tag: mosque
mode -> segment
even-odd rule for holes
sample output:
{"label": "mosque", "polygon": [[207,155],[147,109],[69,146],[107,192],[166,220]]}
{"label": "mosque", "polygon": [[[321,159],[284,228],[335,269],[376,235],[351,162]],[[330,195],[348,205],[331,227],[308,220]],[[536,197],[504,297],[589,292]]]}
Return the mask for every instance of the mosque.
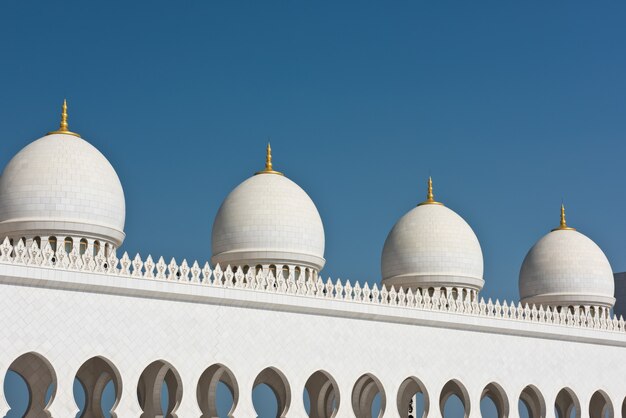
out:
{"label": "mosque", "polygon": [[[499,418],[516,417],[601,418],[626,417],[626,325],[621,315],[626,298],[626,276],[614,273],[605,255],[593,241],[567,224],[563,206],[559,225],[536,242],[524,259],[519,276],[520,301],[485,300],[479,295],[484,284],[482,248],[471,227],[461,216],[435,199],[430,178],[426,198],[400,218],[387,237],[381,257],[381,284],[323,279],[325,237],[322,219],[313,201],[304,190],[273,166],[269,144],[264,168],[245,180],[225,198],[213,223],[210,263],[128,254],[119,250],[124,240],[125,198],[121,181],[107,159],[79,134],[69,131],[67,106],[64,102],[60,127],[23,148],[9,161],[0,178],[0,296],[2,302],[0,380],[10,371],[18,374],[28,387],[29,400],[25,418],[74,418],[79,410],[72,389],[77,379],[86,393],[81,417],[156,418],[218,417],[217,386],[224,385],[233,397],[228,417],[253,418],[257,416],[251,394],[257,385],[268,385],[277,400],[277,417],[306,418],[442,417],[447,402],[453,397],[460,399],[465,417],[481,417],[480,402],[488,397],[494,404]],[[101,404],[105,388],[110,386],[115,399],[106,415]],[[11,408],[0,392],[0,417]]]}

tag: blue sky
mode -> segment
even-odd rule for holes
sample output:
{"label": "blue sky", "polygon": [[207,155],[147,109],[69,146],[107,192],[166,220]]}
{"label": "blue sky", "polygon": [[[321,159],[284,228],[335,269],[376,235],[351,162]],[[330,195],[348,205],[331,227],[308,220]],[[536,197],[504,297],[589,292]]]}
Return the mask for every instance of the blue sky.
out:
{"label": "blue sky", "polygon": [[100,149],[116,168],[125,190],[127,206],[127,238],[123,248],[130,253],[202,260],[209,259],[211,224],[221,202],[232,188],[262,167],[266,140],[271,136],[275,167],[301,185],[315,200],[325,225],[327,263],[323,276],[372,282],[380,279],[380,255],[386,235],[398,218],[424,198],[427,175],[432,174],[437,198],[466,218],[479,237],[485,258],[485,296],[518,299],[517,278],[522,259],[534,242],[558,223],[560,201],[565,200],[569,223],[596,241],[606,253],[615,271],[626,271],[626,216],[626,176],[623,163],[626,149],[626,2],[556,2],[364,1],[320,2],[279,1],[105,2],[64,1],[54,2],[5,0],[0,7],[0,119],[3,127],[0,145],[0,166],[4,166],[19,149],[57,126],[61,101],[68,97],[71,128]]}

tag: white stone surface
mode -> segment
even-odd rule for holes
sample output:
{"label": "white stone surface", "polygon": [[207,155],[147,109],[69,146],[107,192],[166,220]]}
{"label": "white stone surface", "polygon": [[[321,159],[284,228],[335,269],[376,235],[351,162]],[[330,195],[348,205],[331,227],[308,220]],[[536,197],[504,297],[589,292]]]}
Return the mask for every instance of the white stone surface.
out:
{"label": "white stone surface", "polygon": [[443,205],[428,204],[415,207],[401,218],[395,225],[389,234],[384,245],[381,262],[383,283],[400,287],[461,287],[479,290],[483,287],[483,258],[479,241],[469,225],[456,213]]}
{"label": "white stone surface", "polygon": [[[123,255],[119,258],[114,249],[124,238],[124,195],[115,171],[101,154],[85,141],[66,135],[49,135],[31,144],[13,158],[0,179],[0,232],[11,237],[0,242],[0,388],[8,369],[17,372],[28,381],[34,412],[26,418],[73,418],[78,408],[73,396],[74,379],[79,378],[90,400],[98,402],[105,384],[112,379],[118,387],[114,418],[214,418],[215,385],[221,381],[235,390],[234,418],[253,418],[252,390],[258,383],[270,384],[284,406],[279,417],[306,418],[302,390],[318,390],[315,418],[370,418],[369,406],[377,389],[383,397],[384,417],[407,418],[407,401],[420,389],[427,399],[427,417],[442,417],[443,399],[456,392],[464,401],[468,418],[480,418],[480,400],[488,395],[498,403],[502,417],[518,418],[518,399],[539,396],[539,413],[532,418],[553,417],[555,403],[566,409],[564,392],[573,395],[579,418],[615,417],[626,410],[626,323],[608,312],[572,311],[479,299],[476,294],[483,284],[483,256],[475,234],[460,216],[441,205],[423,205],[412,210],[395,225],[384,246],[382,286],[320,279],[317,273],[324,265],[324,230],[318,211],[308,195],[290,179],[273,174],[261,174],[244,181],[223,202],[213,228],[213,261],[223,265]],[[591,240],[572,230],[549,234],[532,249],[522,269],[525,297],[535,292],[591,302],[612,301],[612,279],[607,259]],[[68,235],[77,243],[87,238],[87,249],[57,245],[56,252],[44,238],[41,249],[33,236]],[[453,292],[429,294],[430,286],[469,288],[475,293]],[[175,411],[159,411],[164,381]],[[52,381],[57,390],[50,404],[45,406],[45,392]],[[84,418],[99,417],[98,404],[92,404]],[[337,412],[327,411],[329,397],[339,399]],[[115,246],[95,245],[94,239],[107,237]],[[0,390],[0,417],[9,408]]]}
{"label": "white stone surface", "polygon": [[137,385],[144,368],[159,358],[175,367],[182,386],[182,399],[175,413],[181,418],[201,416],[195,391],[205,369],[219,362],[230,370],[237,381],[238,403],[232,415],[237,418],[256,417],[250,396],[258,373],[271,366],[284,375],[291,395],[285,417],[306,418],[302,397],[306,380],[318,370],[324,370],[336,383],[341,399],[336,418],[356,417],[351,404],[355,383],[368,372],[380,383],[386,398],[385,417],[400,417],[396,403],[399,389],[407,377],[416,376],[423,384],[430,402],[428,417],[441,417],[439,400],[446,383],[456,379],[466,391],[470,418],[480,418],[480,400],[490,382],[500,387],[509,404],[508,417],[517,418],[517,399],[528,384],[537,388],[546,405],[547,416],[552,418],[554,401],[562,388],[570,388],[581,406],[579,417],[587,418],[592,394],[602,389],[618,415],[626,395],[626,332],[611,331],[456,313],[298,295],[162,279],[137,278],[127,274],[101,274],[57,268],[0,262],[0,298],[3,308],[0,318],[0,338],[5,342],[0,359],[0,376],[22,353],[35,352],[47,360],[55,371],[58,389],[49,410],[54,418],[72,417],[77,409],[72,393],[73,378],[86,360],[101,355],[120,373],[122,395],[115,410],[120,418],[141,416],[141,408],[137,400]]}
{"label": "white stone surface", "polygon": [[321,218],[311,198],[295,183],[284,176],[273,174],[259,174],[249,178],[235,188],[226,198],[222,204],[214,221],[212,233],[212,262],[225,265],[290,264],[310,267],[320,271],[325,262],[324,258],[325,236]]}
{"label": "white stone surface", "polygon": [[65,236],[79,236],[106,240],[117,246],[124,240],[125,204],[124,194],[119,178],[108,160],[93,146],[81,138],[64,134],[51,134],[32,142],[15,155],[5,168],[0,179],[0,236],[8,236],[16,238],[50,235],[61,239]]}
{"label": "white stone surface", "polygon": [[611,307],[614,303],[614,282],[612,270],[609,262],[602,250],[589,238],[575,230],[555,230],[542,237],[530,250],[524,260],[520,271],[519,282],[520,296],[523,303],[559,306],[579,306],[586,305]]}

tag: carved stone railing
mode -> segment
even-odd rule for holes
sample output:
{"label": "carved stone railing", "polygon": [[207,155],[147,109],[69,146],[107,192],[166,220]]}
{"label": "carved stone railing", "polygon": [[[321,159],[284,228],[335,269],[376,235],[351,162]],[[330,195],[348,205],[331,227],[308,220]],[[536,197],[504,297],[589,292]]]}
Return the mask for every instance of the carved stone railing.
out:
{"label": "carved stone railing", "polygon": [[104,246],[96,252],[89,250],[81,254],[76,246],[68,253],[61,245],[55,252],[48,242],[42,250],[34,240],[28,248],[21,239],[15,246],[6,238],[0,246],[0,264],[23,265],[71,271],[81,271],[106,275],[176,282],[182,285],[193,285],[245,289],[254,291],[339,300],[360,303],[396,306],[414,309],[496,318],[507,320],[549,324],[618,332],[626,332],[625,319],[605,313],[598,315],[577,310],[573,313],[567,309],[559,310],[554,308],[502,301],[486,301],[482,298],[478,301],[463,296],[450,294],[431,297],[427,291],[398,289],[364,283],[337,280],[333,283],[330,278],[325,281],[318,275],[306,274],[298,266],[276,266],[260,268],[252,266],[236,267],[227,266],[224,270],[219,264],[211,268],[207,261],[201,268],[197,260],[190,264],[185,259],[179,265],[173,257],[168,264],[161,256],[156,263],[150,255],[144,260],[137,254],[132,260],[125,251],[121,258],[116,257],[115,250],[106,255]]}

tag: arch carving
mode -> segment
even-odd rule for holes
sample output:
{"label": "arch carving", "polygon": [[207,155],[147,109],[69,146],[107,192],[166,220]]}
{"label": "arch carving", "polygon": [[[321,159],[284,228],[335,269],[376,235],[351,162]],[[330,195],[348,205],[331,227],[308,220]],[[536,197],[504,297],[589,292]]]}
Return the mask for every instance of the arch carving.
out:
{"label": "arch carving", "polygon": [[[144,370],[138,382],[137,393],[139,403],[143,412],[140,418],[177,418],[176,410],[180,404],[182,397],[182,383],[178,373],[171,364],[163,360],[156,360],[148,366]],[[162,408],[161,400],[164,384],[167,388],[168,402],[166,410]]]}
{"label": "arch carving", "polygon": [[415,409],[415,405],[411,405],[415,396],[420,392],[423,396],[423,409],[424,409],[422,417],[415,417],[418,418],[424,418],[428,415],[429,407],[429,397],[424,384],[417,378],[412,376],[403,381],[398,391],[397,400],[397,407],[401,417],[408,417],[410,412],[411,407]]}
{"label": "arch carving", "polygon": [[545,401],[542,395],[538,389],[533,385],[527,385],[522,391],[519,398],[521,402],[525,405],[529,415],[529,418],[546,418],[546,408]]}
{"label": "arch carving", "polygon": [[[30,352],[20,356],[12,362],[8,369],[20,375],[27,385],[29,396],[29,400],[27,408],[23,418],[40,418],[44,417],[49,418],[51,415],[48,409],[53,400],[56,391],[57,381],[56,375],[52,366],[48,360],[38,353]],[[49,390],[52,395],[47,399]]]}
{"label": "arch carving", "polygon": [[449,398],[454,395],[458,397],[463,405],[464,411],[464,417],[467,418],[469,417],[471,405],[469,395],[466,389],[460,381],[454,379],[447,382],[443,387],[440,396],[439,402],[440,410],[443,415],[445,409],[445,405]]}
{"label": "arch carving", "polygon": [[338,385],[332,376],[323,370],[319,370],[312,374],[306,382],[305,388],[309,395],[310,405],[310,409],[309,418],[332,418],[336,416],[339,407],[340,399]]}
{"label": "arch carving", "polygon": [[97,356],[86,361],[79,369],[76,375],[76,379],[80,382],[85,392],[85,406],[80,418],[105,418],[101,404],[103,393],[108,383],[112,382],[114,386],[115,398],[114,404],[109,413],[112,418],[116,418],[117,416],[114,411],[121,397],[122,389],[122,382],[119,372],[110,361],[101,356]]}
{"label": "arch carving", "polygon": [[569,418],[572,416],[572,412],[575,411],[574,418],[581,418],[581,413],[580,404],[578,399],[573,391],[569,388],[563,388],[558,394],[555,401],[555,411],[558,418]]}
{"label": "arch carving", "polygon": [[[383,386],[378,379],[373,375],[368,373],[361,376],[357,381],[354,386],[352,394],[352,404],[353,410],[357,418],[378,418],[382,417],[384,413],[386,404],[386,397]],[[374,399],[380,393],[380,411],[377,417],[372,417],[372,406]]]}
{"label": "arch carving", "polygon": [[590,418],[614,418],[614,411],[612,403],[608,395],[602,390],[598,390],[592,395],[589,406],[589,414]]}
{"label": "arch carving", "polygon": [[504,390],[498,383],[492,382],[487,385],[483,390],[481,396],[481,400],[487,397],[492,400],[495,405],[497,410],[497,414],[498,418],[507,418],[509,415],[509,404],[508,399]]}
{"label": "arch carving", "polygon": [[289,384],[284,374],[274,367],[268,367],[260,372],[256,378],[253,385],[253,389],[261,384],[267,385],[272,391],[276,397],[278,405],[277,412],[277,418],[284,418],[288,411],[291,400],[291,393]]}
{"label": "arch carving", "polygon": [[218,413],[216,403],[217,387],[220,382],[224,384],[230,392],[233,399],[233,404],[227,416],[231,417],[237,405],[239,396],[239,390],[236,378],[230,370],[225,366],[221,364],[214,364],[206,369],[200,377],[197,388],[197,398],[198,404],[202,412],[201,418],[210,418],[217,417]]}

